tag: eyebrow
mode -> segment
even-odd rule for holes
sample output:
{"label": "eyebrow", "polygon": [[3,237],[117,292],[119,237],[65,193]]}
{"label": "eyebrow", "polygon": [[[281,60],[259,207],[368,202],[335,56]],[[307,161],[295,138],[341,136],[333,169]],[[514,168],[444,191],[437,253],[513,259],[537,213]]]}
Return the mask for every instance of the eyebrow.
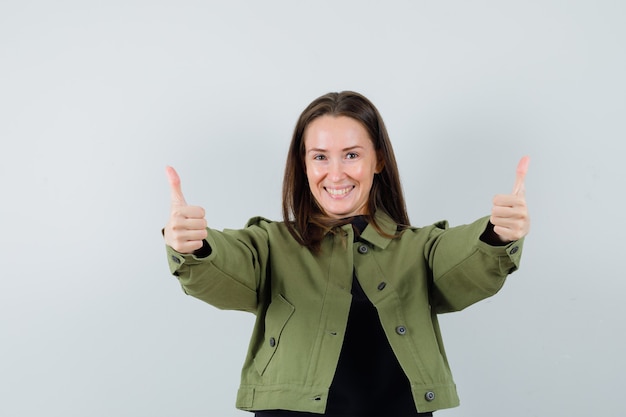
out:
{"label": "eyebrow", "polygon": [[[341,150],[343,152],[349,151],[357,149],[364,149],[364,147],[360,145],[356,145],[354,146],[348,147]],[[312,148],[306,151],[307,153],[314,152],[327,152],[327,150],[326,149],[318,148]]]}

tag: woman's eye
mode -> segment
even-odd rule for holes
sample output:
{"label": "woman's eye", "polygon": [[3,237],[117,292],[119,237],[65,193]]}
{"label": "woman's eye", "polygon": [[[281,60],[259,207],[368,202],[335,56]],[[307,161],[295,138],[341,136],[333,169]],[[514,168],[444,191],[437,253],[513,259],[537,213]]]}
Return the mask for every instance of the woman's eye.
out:
{"label": "woman's eye", "polygon": [[316,160],[324,160],[326,159],[325,155],[315,155],[313,159]]}
{"label": "woman's eye", "polygon": [[354,159],[358,157],[358,154],[353,152],[351,152],[346,155],[347,160],[348,159]]}

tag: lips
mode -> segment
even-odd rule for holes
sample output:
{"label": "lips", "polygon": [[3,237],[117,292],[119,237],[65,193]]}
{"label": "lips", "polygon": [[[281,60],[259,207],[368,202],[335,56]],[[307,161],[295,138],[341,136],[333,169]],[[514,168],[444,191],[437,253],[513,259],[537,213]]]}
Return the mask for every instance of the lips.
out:
{"label": "lips", "polygon": [[343,196],[347,194],[354,189],[354,186],[350,186],[348,187],[336,189],[326,188],[325,186],[325,190],[332,196],[335,197],[339,197]]}

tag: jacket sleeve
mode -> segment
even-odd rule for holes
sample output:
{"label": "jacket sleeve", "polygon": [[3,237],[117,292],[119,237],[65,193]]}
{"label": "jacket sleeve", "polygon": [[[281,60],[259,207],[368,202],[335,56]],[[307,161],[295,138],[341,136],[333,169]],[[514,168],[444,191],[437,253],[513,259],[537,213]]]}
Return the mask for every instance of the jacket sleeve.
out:
{"label": "jacket sleeve", "polygon": [[245,229],[237,230],[228,230],[220,231],[209,229],[206,240],[211,249],[211,253],[206,257],[202,258],[189,254],[182,254],[166,245],[170,272],[177,277],[185,293],[221,309],[240,310],[244,311],[255,312],[258,304],[258,290],[265,280],[269,248],[267,233],[260,225],[267,220],[256,218],[249,221]]}
{"label": "jacket sleeve", "polygon": [[512,242],[504,246],[492,246],[480,240],[480,237],[487,227],[489,217],[484,217],[470,224],[451,228],[447,228],[447,222],[438,223],[432,230],[428,243],[425,247],[425,254],[432,272],[431,293],[431,305],[437,313],[442,313],[461,310],[483,299],[490,297],[499,291],[503,285],[508,275],[518,269],[522,253],[523,239]]}

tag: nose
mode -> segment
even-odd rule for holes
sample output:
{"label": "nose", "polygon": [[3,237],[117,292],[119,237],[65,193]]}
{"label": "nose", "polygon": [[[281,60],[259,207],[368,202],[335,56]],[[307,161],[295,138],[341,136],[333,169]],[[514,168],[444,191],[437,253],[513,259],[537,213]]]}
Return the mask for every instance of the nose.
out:
{"label": "nose", "polygon": [[345,174],[344,168],[342,162],[336,159],[331,161],[328,167],[328,178],[333,182],[339,182],[344,178]]}

